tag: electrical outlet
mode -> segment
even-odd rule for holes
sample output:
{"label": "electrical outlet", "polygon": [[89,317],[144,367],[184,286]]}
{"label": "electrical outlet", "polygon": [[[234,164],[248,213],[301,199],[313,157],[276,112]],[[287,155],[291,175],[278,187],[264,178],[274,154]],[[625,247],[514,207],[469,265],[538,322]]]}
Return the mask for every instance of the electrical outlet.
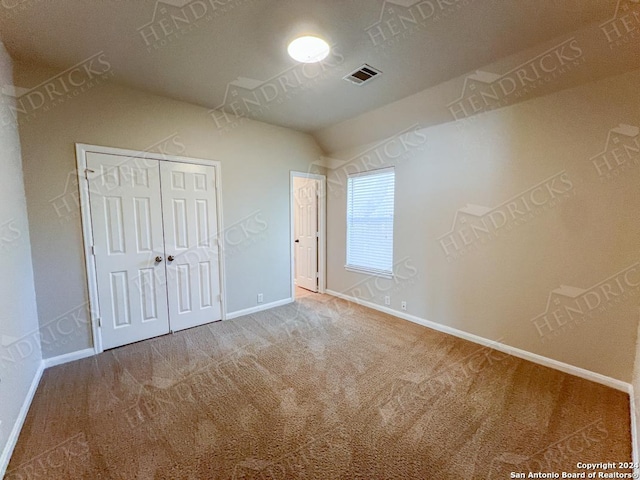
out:
{"label": "electrical outlet", "polygon": [[263,303],[264,299],[263,301],[263,294],[261,293],[260,292],[257,296],[257,303]]}
{"label": "electrical outlet", "polygon": [[406,301],[402,301],[401,304],[401,309],[404,311],[408,310],[407,309],[407,303]]}
{"label": "electrical outlet", "polygon": [[384,299],[384,304],[387,306],[389,306],[391,302],[390,296],[385,296]]}

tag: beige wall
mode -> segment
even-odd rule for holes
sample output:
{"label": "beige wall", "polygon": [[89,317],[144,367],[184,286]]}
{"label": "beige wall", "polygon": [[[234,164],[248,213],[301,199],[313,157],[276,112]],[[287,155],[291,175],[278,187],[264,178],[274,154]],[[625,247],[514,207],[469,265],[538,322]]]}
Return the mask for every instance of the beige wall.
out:
{"label": "beige wall", "polygon": [[[20,144],[17,125],[10,109],[11,98],[0,94],[0,163],[2,170],[0,177],[0,255],[2,266],[0,272],[0,477],[2,476],[12,447],[7,442],[41,361],[41,356],[28,224],[23,177]],[[12,85],[12,61],[0,42],[0,88]]]}
{"label": "beige wall", "polygon": [[[74,198],[78,192],[73,180],[76,164],[74,142],[143,150],[155,145],[151,150],[222,161],[223,220],[227,229],[227,307],[229,312],[257,306],[257,293],[264,293],[264,303],[290,298],[289,201],[289,170],[308,171],[311,163],[318,159],[320,152],[310,136],[286,129],[247,120],[234,129],[222,132],[216,129],[207,109],[116,85],[106,78],[106,82],[97,82],[58,104],[47,102],[31,115],[23,118],[20,133],[22,139],[35,275],[40,321],[43,326],[62,318],[73,317],[75,325],[73,332],[42,347],[44,356],[49,357],[91,347],[90,329],[86,322],[87,287],[83,260],[81,226]],[[19,85],[30,88],[58,73],[19,65],[17,69]],[[156,145],[161,139],[168,139],[160,145]]]}
{"label": "beige wall", "polygon": [[[473,117],[465,123],[446,123],[392,139],[382,147],[390,155],[402,154],[397,165],[395,256],[399,275],[393,283],[344,271],[345,205],[344,172],[377,167],[379,148],[359,157],[365,146],[330,155],[355,161],[329,174],[328,227],[328,289],[350,293],[356,288],[363,297],[380,304],[390,294],[392,308],[399,310],[402,299],[408,301],[408,313],[616,378],[631,381],[637,319],[632,310],[637,306],[637,292],[630,285],[618,301],[606,280],[630,267],[625,280],[633,283],[640,225],[635,214],[640,199],[635,186],[639,168],[618,169],[614,179],[601,179],[591,160],[604,149],[609,130],[621,124],[640,125],[637,85],[640,75],[637,71]],[[67,98],[63,103],[44,106],[22,122],[21,131],[36,286],[43,336],[49,326],[73,322],[73,333],[49,337],[42,347],[46,358],[92,346],[86,318],[86,288],[79,217],[76,204],[74,142],[161,151],[222,161],[225,225],[237,227],[227,263],[228,311],[256,306],[256,293],[264,293],[265,303],[289,297],[288,186],[290,170],[307,171],[320,153],[311,137],[285,129],[248,121],[228,132],[217,132],[205,109],[106,82]],[[497,229],[495,238],[476,241],[456,258],[448,258],[439,239],[450,230],[457,210],[471,203],[509,214],[505,200],[530,194],[537,183],[558,174],[539,207],[521,206],[527,215],[512,213],[518,219]],[[538,319],[539,330],[531,320],[545,312],[550,293],[562,285],[587,289],[608,284],[609,299],[598,289],[599,306],[590,316],[560,327],[551,316],[547,325]],[[19,65],[17,85],[30,88],[56,73]],[[407,124],[400,110],[388,110],[387,122],[399,125]],[[457,244],[469,238],[463,224],[457,226]],[[350,123],[341,124],[341,138],[349,134]],[[551,201],[553,189],[566,190]],[[352,129],[361,130],[357,118]],[[374,113],[384,117],[384,108]]]}
{"label": "beige wall", "polygon": [[[329,172],[328,233],[328,288],[383,305],[385,295],[391,295],[391,308],[399,310],[402,299],[408,301],[407,313],[622,380],[631,382],[638,315],[640,271],[640,215],[640,165],[640,154],[629,151],[633,158],[627,158],[620,144],[610,144],[615,151],[607,157],[613,165],[613,154],[627,166],[617,168],[612,178],[601,177],[591,159],[603,151],[610,130],[622,123],[640,127],[640,70],[473,117],[464,123],[449,123],[414,132],[403,147],[397,137],[374,149],[364,146],[330,155],[350,162]],[[399,263],[395,282],[345,271],[345,173],[372,168],[385,164],[396,164],[395,261]],[[471,244],[457,252],[450,237],[444,237],[449,259],[439,238],[450,231],[457,210],[469,204],[487,207],[500,228],[489,228],[492,238],[476,229],[477,239],[468,226],[479,219],[469,214],[454,232],[456,245]],[[549,324],[538,318],[538,329],[532,319],[545,312],[550,293],[562,285],[586,289],[576,299],[557,294],[549,306]],[[576,309],[576,301],[596,306],[587,316],[569,318],[563,304]],[[341,124],[340,139],[360,130],[363,118]],[[403,125],[403,114],[391,107],[385,119],[391,124]],[[404,155],[397,160],[378,161],[385,144],[389,156]],[[512,220],[503,226],[503,217],[510,217],[509,198],[519,202],[513,209]],[[555,182],[536,191],[536,184],[557,175]],[[376,118],[385,115],[384,107],[373,114]],[[577,289],[562,291],[575,294]]]}

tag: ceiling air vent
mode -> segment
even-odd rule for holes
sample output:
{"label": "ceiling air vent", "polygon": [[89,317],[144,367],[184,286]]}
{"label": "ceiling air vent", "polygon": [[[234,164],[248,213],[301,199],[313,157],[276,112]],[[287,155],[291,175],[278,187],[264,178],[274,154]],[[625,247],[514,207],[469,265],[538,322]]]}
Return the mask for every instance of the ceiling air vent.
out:
{"label": "ceiling air vent", "polygon": [[361,85],[370,81],[379,76],[382,72],[374,68],[367,64],[365,64],[353,72],[342,78],[352,83],[357,85]]}

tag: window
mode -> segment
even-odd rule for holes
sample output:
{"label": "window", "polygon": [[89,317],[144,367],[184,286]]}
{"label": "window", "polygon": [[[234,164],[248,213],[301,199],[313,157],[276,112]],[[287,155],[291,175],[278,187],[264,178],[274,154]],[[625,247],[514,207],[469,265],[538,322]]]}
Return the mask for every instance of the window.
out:
{"label": "window", "polygon": [[395,172],[393,168],[387,168],[352,175],[348,177],[347,190],[347,260],[345,268],[352,270],[384,275],[392,275],[393,269],[393,235]]}

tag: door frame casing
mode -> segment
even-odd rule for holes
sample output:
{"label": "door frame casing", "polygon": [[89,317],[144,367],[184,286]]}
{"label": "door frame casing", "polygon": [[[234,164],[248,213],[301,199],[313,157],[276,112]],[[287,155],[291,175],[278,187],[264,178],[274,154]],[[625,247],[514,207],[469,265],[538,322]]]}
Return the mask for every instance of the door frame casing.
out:
{"label": "door frame casing", "polygon": [[89,185],[85,172],[87,168],[87,153],[95,153],[178,163],[186,163],[215,167],[215,184],[217,207],[218,250],[221,312],[222,320],[226,320],[226,280],[224,260],[224,244],[221,240],[224,230],[221,183],[221,162],[214,160],[171,155],[160,153],[149,152],[94,145],[79,143],[75,144],[82,232],[89,301],[89,307],[94,353],[98,354],[104,351],[102,341],[101,330],[98,324],[100,314],[95,259],[92,252],[93,240],[92,220],[89,199]]}
{"label": "door frame casing", "polygon": [[318,230],[319,234],[318,241],[318,293],[324,294],[326,290],[326,175],[314,174],[296,171],[290,171],[290,253],[291,275],[291,298],[295,300],[295,262],[294,258],[295,250],[294,246],[295,234],[295,211],[294,178],[314,179],[319,181],[318,196]]}

